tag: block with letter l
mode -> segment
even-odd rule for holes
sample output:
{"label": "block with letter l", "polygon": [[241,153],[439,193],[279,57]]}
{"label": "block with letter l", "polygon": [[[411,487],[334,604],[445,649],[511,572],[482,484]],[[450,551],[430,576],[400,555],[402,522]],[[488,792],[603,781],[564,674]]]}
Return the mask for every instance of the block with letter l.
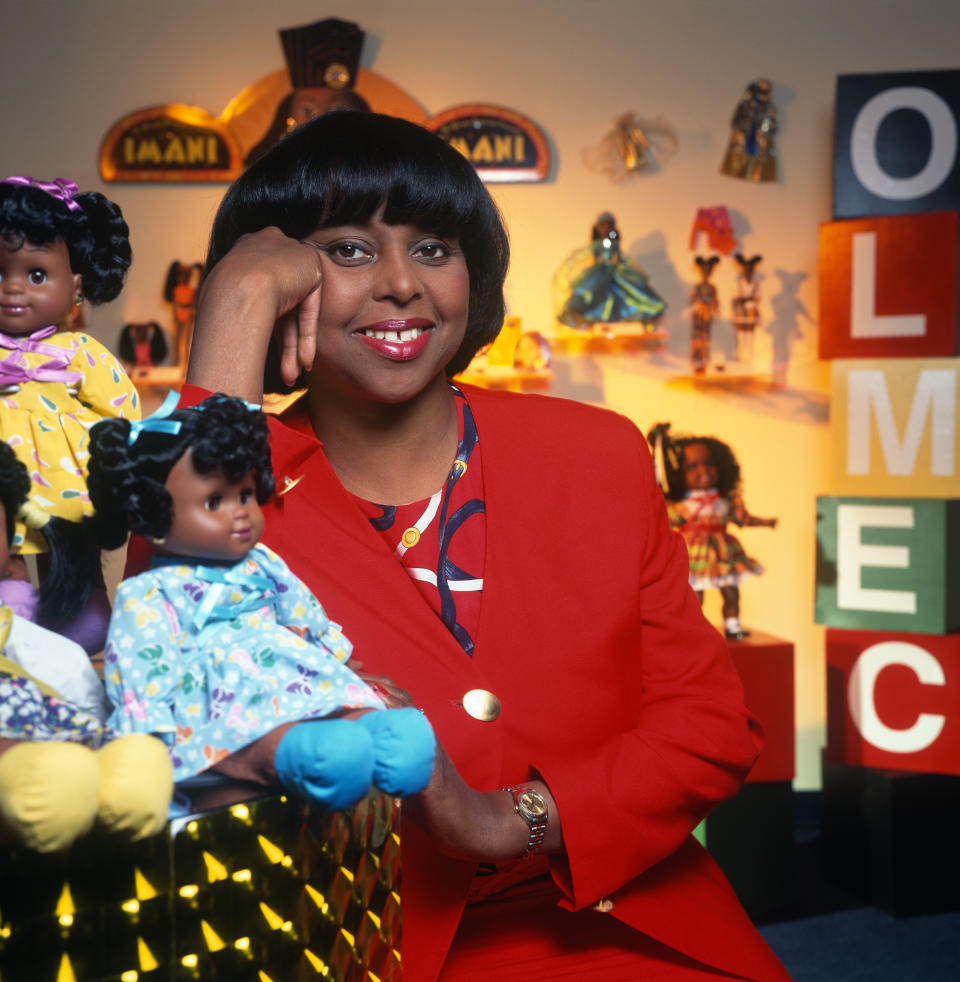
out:
{"label": "block with letter l", "polygon": [[949,357],[960,353],[960,315],[958,308],[958,286],[960,282],[959,213],[951,211],[828,222],[820,226],[819,265],[819,358]]}
{"label": "block with letter l", "polygon": [[823,497],[817,498],[817,558],[814,620],[829,627],[942,634],[960,630],[960,499]]}

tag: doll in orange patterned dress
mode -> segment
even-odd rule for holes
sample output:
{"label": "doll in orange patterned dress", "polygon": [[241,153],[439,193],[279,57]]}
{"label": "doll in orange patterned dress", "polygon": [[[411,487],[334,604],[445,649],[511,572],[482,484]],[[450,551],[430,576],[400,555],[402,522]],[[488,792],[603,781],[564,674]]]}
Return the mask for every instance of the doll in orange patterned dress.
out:
{"label": "doll in orange patterned dress", "polygon": [[716,438],[696,436],[669,437],[669,423],[656,424],[647,436],[654,453],[659,481],[664,489],[671,526],[678,530],[686,542],[690,559],[690,583],[702,603],[704,589],[715,588],[721,592],[725,636],[738,641],[748,636],[740,621],[739,583],[748,576],[763,573],[763,567],[746,553],[737,538],[725,531],[728,524],[776,528],[777,518],[760,518],[749,514],[742,500],[740,467],[730,447]]}

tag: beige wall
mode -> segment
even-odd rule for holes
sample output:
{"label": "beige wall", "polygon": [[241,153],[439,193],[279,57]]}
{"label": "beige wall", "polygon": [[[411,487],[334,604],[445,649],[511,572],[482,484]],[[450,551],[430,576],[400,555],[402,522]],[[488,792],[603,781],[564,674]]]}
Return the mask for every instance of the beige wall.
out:
{"label": "beige wall", "polygon": [[[218,115],[240,88],[283,66],[276,30],[333,15],[357,21],[369,34],[362,64],[401,86],[432,114],[460,102],[495,102],[526,112],[546,131],[557,159],[551,181],[535,186],[500,186],[494,190],[511,229],[514,258],[508,289],[509,306],[529,330],[552,327],[550,277],[569,252],[585,242],[597,212],[613,210],[627,245],[671,305],[664,322],[673,334],[666,355],[563,360],[553,392],[609,403],[645,427],[662,418],[683,429],[706,429],[734,444],[744,470],[746,503],[754,513],[781,517],[779,530],[746,529],[742,540],[768,571],[742,591],[746,624],[796,642],[798,787],[817,787],[824,714],[823,631],[812,624],[815,495],[831,491],[827,466],[828,369],[817,358],[817,223],[830,219],[832,120],[835,77],[838,73],[955,67],[960,33],[960,6],[951,0],[725,0],[486,0],[474,3],[427,0],[272,0],[157,0],[6,0],[3,22],[1,172],[73,177],[83,188],[104,190],[120,203],[132,229],[135,260],[124,295],[92,318],[92,330],[111,343],[123,322],[170,317],[160,295],[168,262],[201,259],[208,226],[223,186],[101,185],[96,153],[107,128],[129,111],[164,102],[194,103]],[[774,321],[773,298],[787,305],[776,325],[789,325],[799,303],[811,319],[797,314],[787,388],[694,388],[674,377],[684,370],[689,327],[683,310],[693,278],[688,240],[695,208],[721,204],[730,208],[743,249],[763,254],[765,321]],[[748,80],[770,76],[780,116],[781,181],[772,185],[750,185],[718,174],[731,112]],[[616,115],[626,111],[669,121],[679,134],[679,153],[659,172],[618,186],[583,166],[582,151],[597,143]],[[727,261],[714,275],[723,301],[729,299],[733,265]],[[770,366],[770,334],[758,336],[757,367]],[[731,328],[719,322],[714,331],[721,342]],[[715,598],[708,599],[708,615],[717,618]]]}

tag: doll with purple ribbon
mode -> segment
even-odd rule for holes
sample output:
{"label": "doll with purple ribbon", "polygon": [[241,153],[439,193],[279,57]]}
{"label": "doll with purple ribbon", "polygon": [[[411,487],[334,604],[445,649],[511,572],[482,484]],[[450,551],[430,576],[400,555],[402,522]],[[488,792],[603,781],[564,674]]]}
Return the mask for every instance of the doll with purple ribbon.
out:
{"label": "doll with purple ribbon", "polygon": [[398,796],[422,790],[430,780],[435,750],[433,730],[423,714],[412,708],[386,709],[376,692],[347,665],[352,646],[313,595],[276,554],[258,542],[266,523],[262,508],[274,491],[266,417],[241,400],[215,394],[195,408],[175,409],[175,395],[144,421],[103,420],[92,428],[89,488],[95,511],[91,523],[102,546],[112,549],[125,541],[128,530],[151,540],[155,553],[151,569],[122,581],[117,591],[105,654],[105,679],[113,710],[109,723],[117,733],[151,733],[167,743],[177,782],[214,767],[231,775],[230,758],[261,740],[271,747],[272,770],[261,778],[332,809],[353,806],[373,785]]}
{"label": "doll with purple ribbon", "polygon": [[[138,393],[115,357],[99,341],[84,333],[67,330],[64,325],[72,310],[86,300],[95,305],[112,300],[120,293],[131,258],[128,227],[117,204],[96,192],[78,193],[77,184],[62,179],[46,182],[18,175],[0,181],[0,435],[26,466],[31,480],[29,503],[35,512],[79,524],[91,511],[86,485],[89,427],[104,417],[140,418]],[[89,650],[96,650],[102,642],[107,613],[105,592],[99,592],[83,618],[64,631]],[[46,576],[45,538],[25,514],[17,515],[11,551],[16,558],[37,554],[41,582]]]}

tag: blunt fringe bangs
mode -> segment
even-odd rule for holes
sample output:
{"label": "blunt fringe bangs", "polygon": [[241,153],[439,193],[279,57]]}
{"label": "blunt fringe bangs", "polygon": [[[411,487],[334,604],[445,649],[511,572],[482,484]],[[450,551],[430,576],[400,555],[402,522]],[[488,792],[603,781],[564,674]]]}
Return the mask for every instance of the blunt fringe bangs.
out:
{"label": "blunt fringe bangs", "polygon": [[[354,111],[331,111],[299,127],[248,168],[229,189],[215,218],[207,260],[208,271],[227,253],[240,236],[273,225],[292,238],[302,239],[319,227],[367,223],[383,205],[383,219],[389,224],[413,224],[435,234],[457,236],[470,277],[470,309],[465,340],[447,369],[448,375],[463,370],[481,346],[493,340],[502,325],[504,314],[503,284],[509,261],[509,243],[499,212],[472,165],[456,150],[419,125],[395,117]],[[284,390],[269,363],[264,383],[268,392]]]}

